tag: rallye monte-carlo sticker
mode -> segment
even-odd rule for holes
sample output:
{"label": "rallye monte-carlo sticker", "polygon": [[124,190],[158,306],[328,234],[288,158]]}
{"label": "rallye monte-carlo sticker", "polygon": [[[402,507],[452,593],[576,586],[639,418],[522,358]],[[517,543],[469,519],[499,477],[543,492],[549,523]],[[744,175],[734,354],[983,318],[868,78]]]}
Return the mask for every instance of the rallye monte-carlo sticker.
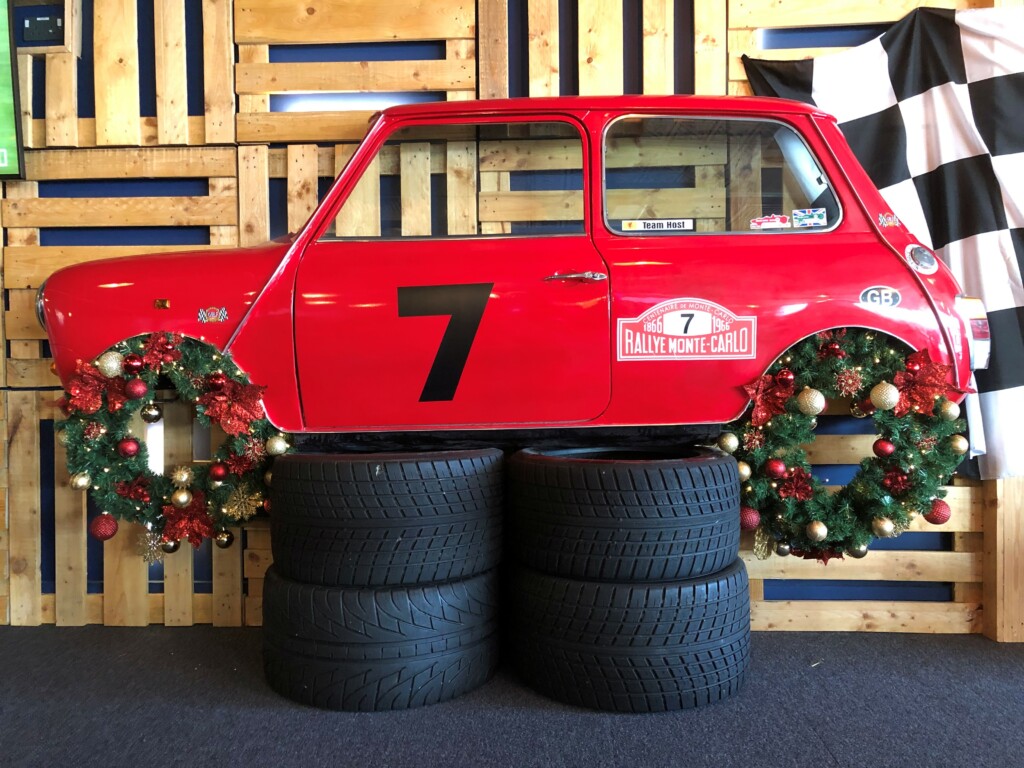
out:
{"label": "rallye monte-carlo sticker", "polygon": [[617,331],[617,359],[621,361],[640,360],[746,359],[756,357],[756,317],[750,316],[742,317],[715,303],[703,299],[690,297],[673,299],[655,305],[636,318],[619,319]]}

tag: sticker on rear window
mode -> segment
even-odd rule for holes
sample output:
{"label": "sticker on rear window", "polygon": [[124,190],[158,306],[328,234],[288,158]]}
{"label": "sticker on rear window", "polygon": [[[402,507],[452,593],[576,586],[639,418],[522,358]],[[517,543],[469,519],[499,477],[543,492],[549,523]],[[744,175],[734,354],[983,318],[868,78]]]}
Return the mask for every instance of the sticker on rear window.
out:
{"label": "sticker on rear window", "polygon": [[695,226],[694,219],[645,219],[641,220],[622,220],[622,231],[632,232],[637,231],[694,231]]}
{"label": "sticker on rear window", "polygon": [[771,214],[750,220],[750,228],[755,230],[768,229],[791,228],[790,217],[782,214]]}
{"label": "sticker on rear window", "polygon": [[756,316],[738,316],[720,305],[703,299],[690,297],[673,299],[659,303],[635,318],[619,319],[617,329],[617,359],[621,361],[641,360],[747,359],[755,357],[756,345]]}
{"label": "sticker on rear window", "polygon": [[793,210],[793,226],[796,228],[813,227],[822,227],[827,226],[827,216],[825,208],[814,208],[810,209],[799,209]]}

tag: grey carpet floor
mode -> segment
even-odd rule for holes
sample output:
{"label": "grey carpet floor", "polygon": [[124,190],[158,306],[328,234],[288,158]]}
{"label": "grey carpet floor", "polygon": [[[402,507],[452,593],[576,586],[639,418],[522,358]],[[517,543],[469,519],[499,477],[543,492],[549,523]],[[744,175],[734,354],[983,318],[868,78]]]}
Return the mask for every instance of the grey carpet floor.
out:
{"label": "grey carpet floor", "polygon": [[320,711],[292,703],[269,690],[262,678],[259,629],[180,628],[4,628],[0,628],[0,766],[346,766],[430,768],[563,767],[713,766],[717,768],[865,766],[1024,766],[1024,645],[1000,645],[975,636],[755,633],[751,677],[737,697],[704,709],[659,715],[612,715],[565,706],[534,694],[505,667],[483,688],[451,702],[403,712],[354,714]]}

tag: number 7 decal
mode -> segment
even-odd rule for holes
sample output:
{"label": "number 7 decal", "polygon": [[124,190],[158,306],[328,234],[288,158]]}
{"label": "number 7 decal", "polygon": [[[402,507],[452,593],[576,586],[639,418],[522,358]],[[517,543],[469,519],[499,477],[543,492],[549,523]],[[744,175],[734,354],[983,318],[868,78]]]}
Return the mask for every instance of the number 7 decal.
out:
{"label": "number 7 decal", "polygon": [[475,284],[398,287],[398,317],[415,317],[449,315],[450,319],[425,382],[419,402],[449,401],[453,399],[494,284]]}

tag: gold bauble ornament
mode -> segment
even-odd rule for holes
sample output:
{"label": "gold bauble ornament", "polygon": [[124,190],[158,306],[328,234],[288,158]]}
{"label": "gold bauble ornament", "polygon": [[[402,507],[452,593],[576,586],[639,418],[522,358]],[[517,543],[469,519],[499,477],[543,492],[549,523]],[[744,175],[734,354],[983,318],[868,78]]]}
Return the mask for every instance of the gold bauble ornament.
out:
{"label": "gold bauble ornament", "polygon": [[870,396],[871,403],[879,410],[891,410],[898,404],[900,397],[899,391],[893,384],[883,381],[871,389]]}
{"label": "gold bauble ornament", "polygon": [[801,413],[812,417],[821,413],[826,408],[826,401],[824,395],[818,390],[806,386],[797,397],[797,406]]}
{"label": "gold bauble ornament", "polygon": [[140,415],[143,421],[148,424],[153,424],[159,422],[163,416],[163,412],[161,406],[155,403],[148,403],[140,409]]}
{"label": "gold bauble ornament", "polygon": [[171,541],[165,541],[161,544],[161,548],[164,553],[168,554],[172,554],[178,551],[180,547],[180,542],[176,540]]}
{"label": "gold bauble ornament", "polygon": [[115,351],[111,350],[104,353],[98,357],[95,364],[100,373],[107,378],[113,378],[119,376],[123,373],[123,367],[124,359],[122,355]]}
{"label": "gold bauble ornament", "polygon": [[69,483],[70,487],[76,490],[83,491],[87,490],[90,486],[92,481],[90,475],[86,472],[73,473],[69,479]]}
{"label": "gold bauble ornament", "polygon": [[221,549],[226,549],[231,546],[235,538],[233,532],[226,530],[221,530],[216,533],[214,540],[217,547]]}
{"label": "gold bauble ornament", "polygon": [[225,516],[233,520],[246,520],[257,514],[263,507],[263,493],[248,485],[233,489],[222,507],[222,511]]}
{"label": "gold bauble ornament", "polygon": [[895,525],[891,519],[884,517],[880,517],[872,519],[872,530],[876,537],[883,538],[888,538],[894,536],[895,532]]}
{"label": "gold bauble ornament", "polygon": [[194,473],[191,467],[185,465],[181,465],[174,468],[170,475],[171,482],[177,488],[186,488],[192,484],[194,480]]}
{"label": "gold bauble ornament", "polygon": [[193,497],[192,493],[186,488],[177,488],[172,493],[170,498],[173,505],[178,508],[186,508],[191,504]]}
{"label": "gold bauble ornament", "polygon": [[811,541],[818,542],[824,541],[828,535],[828,529],[825,523],[818,521],[812,521],[805,527],[805,532],[807,536]]}
{"label": "gold bauble ornament", "polygon": [[963,435],[955,434],[950,437],[950,447],[955,454],[962,455],[966,454],[969,449],[969,442]]}
{"label": "gold bauble ornament", "polygon": [[917,510],[910,510],[907,512],[907,516],[910,521],[914,521],[919,517],[921,513]]}
{"label": "gold bauble ornament", "polygon": [[868,544],[858,544],[850,546],[846,550],[846,554],[853,558],[858,559],[864,558],[868,552]]}
{"label": "gold bauble ornament", "polygon": [[263,479],[266,486],[269,487],[272,485],[272,472],[269,468],[264,474]]}
{"label": "gold bauble ornament", "polygon": [[939,407],[938,412],[941,418],[947,421],[954,421],[960,417],[961,411],[960,406],[956,403],[947,400]]}
{"label": "gold bauble ornament", "polygon": [[737,464],[738,473],[740,481],[746,481],[751,477],[752,471],[750,465],[746,462],[740,460]]}
{"label": "gold bauble ornament", "polygon": [[725,432],[720,435],[717,441],[718,447],[725,452],[730,454],[736,451],[739,446],[739,441],[736,435],[730,432]]}
{"label": "gold bauble ornament", "polygon": [[791,547],[789,543],[780,541],[775,544],[775,554],[779,556],[786,556],[790,555],[791,551]]}
{"label": "gold bauble ornament", "polygon": [[57,433],[57,442],[63,446],[67,446],[69,442],[69,438],[68,434],[66,430],[62,430]]}
{"label": "gold bauble ornament", "polygon": [[757,560],[764,560],[769,558],[773,550],[773,540],[766,530],[764,526],[760,526],[755,530],[754,539],[753,551]]}
{"label": "gold bauble ornament", "polygon": [[286,453],[289,448],[288,440],[282,435],[278,434],[271,437],[266,441],[266,453],[272,456],[278,456]]}

